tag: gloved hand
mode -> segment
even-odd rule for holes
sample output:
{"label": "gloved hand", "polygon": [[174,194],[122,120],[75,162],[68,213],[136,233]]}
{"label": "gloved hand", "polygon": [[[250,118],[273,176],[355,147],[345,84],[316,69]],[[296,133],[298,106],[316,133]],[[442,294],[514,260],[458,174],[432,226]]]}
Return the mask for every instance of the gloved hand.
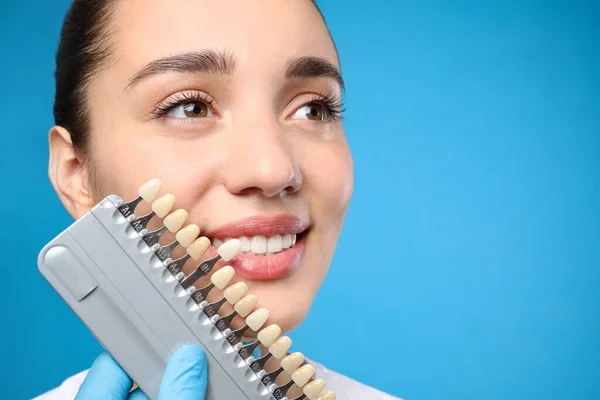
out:
{"label": "gloved hand", "polygon": [[[161,382],[158,400],[204,400],[206,396],[207,380],[207,360],[203,350],[196,346],[186,345],[175,352],[167,365]],[[139,388],[129,393],[132,386],[132,381],[119,365],[106,353],[102,353],[94,362],[83,383],[77,395],[75,400],[95,400],[100,399],[123,400],[147,400],[148,398]]]}

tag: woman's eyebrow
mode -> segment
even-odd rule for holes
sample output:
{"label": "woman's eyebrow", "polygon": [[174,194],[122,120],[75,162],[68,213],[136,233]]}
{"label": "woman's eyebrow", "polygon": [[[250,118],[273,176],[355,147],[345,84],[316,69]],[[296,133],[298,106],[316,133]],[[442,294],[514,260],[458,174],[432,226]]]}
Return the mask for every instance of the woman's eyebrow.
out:
{"label": "woman's eyebrow", "polygon": [[[233,54],[209,49],[198,52],[188,52],[165,57],[152,61],[131,77],[126,89],[151,76],[169,72],[192,73],[209,73],[225,75],[233,74],[235,67],[235,60]],[[329,77],[334,79],[343,91],[345,87],[344,81],[338,68],[330,62],[323,58],[312,56],[305,56],[288,60],[285,75],[288,79],[296,79],[322,77]]]}
{"label": "woman's eyebrow", "polygon": [[334,79],[339,85],[343,92],[345,89],[345,85],[339,69],[330,62],[323,58],[312,56],[305,56],[303,57],[294,58],[288,61],[286,71],[286,77],[290,79],[324,77],[329,77]]}
{"label": "woman's eyebrow", "polygon": [[188,52],[162,58],[152,61],[131,77],[126,88],[126,90],[140,81],[151,76],[167,72],[194,73],[211,73],[215,74],[228,75],[232,74],[235,68],[235,62],[233,54],[223,52],[216,50],[205,50],[197,52]]}

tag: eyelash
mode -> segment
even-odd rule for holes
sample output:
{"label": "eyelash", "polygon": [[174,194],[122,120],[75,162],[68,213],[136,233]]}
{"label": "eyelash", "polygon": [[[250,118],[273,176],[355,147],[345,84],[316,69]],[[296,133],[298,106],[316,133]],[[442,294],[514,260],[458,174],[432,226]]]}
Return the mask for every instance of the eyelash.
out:
{"label": "eyelash", "polygon": [[[327,114],[332,122],[337,122],[341,120],[344,112],[345,112],[344,104],[340,96],[330,93],[325,94],[316,94],[308,101],[303,103],[303,104],[300,108],[310,104],[316,103],[321,105],[324,107]],[[328,122],[327,120],[321,122]]]}
{"label": "eyelash", "polygon": [[182,92],[171,98],[167,101],[163,103],[158,105],[152,113],[153,117],[156,119],[162,118],[172,110],[177,107],[188,103],[200,101],[206,103],[209,107],[213,108],[214,101],[211,97],[204,93],[200,92]]}
{"label": "eyelash", "polygon": [[[159,119],[165,116],[172,110],[177,107],[188,103],[200,101],[206,103],[209,107],[213,108],[214,100],[206,94],[201,92],[182,92],[165,102],[158,105],[152,113],[154,119]],[[341,120],[342,116],[345,111],[344,104],[340,96],[330,93],[325,94],[315,94],[310,100],[303,103],[298,109],[307,105],[315,103],[319,104],[324,107],[327,114],[331,122],[337,122]]]}

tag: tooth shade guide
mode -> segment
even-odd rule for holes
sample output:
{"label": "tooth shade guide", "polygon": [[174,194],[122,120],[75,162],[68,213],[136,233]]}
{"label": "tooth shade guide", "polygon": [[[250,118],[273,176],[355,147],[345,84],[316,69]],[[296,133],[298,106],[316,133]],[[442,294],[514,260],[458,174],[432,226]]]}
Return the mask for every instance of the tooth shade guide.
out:
{"label": "tooth shade guide", "polygon": [[[218,313],[224,303],[221,301],[215,301],[209,302],[208,298],[201,302],[205,304],[203,310],[204,314],[209,318],[211,318],[215,316],[218,318],[219,317],[219,313]],[[211,294],[213,293],[208,293],[210,294],[206,297],[212,297]],[[203,302],[205,301],[206,303]]]}
{"label": "tooth shade guide", "polygon": [[210,241],[207,237],[202,236],[193,241],[191,245],[186,249],[188,254],[195,260],[200,261],[202,257],[210,246]]}
{"label": "tooth shade guide", "polygon": [[241,245],[240,241],[236,239],[231,239],[218,247],[218,253],[224,261],[229,261],[239,252]]}
{"label": "tooth shade guide", "polygon": [[243,282],[238,282],[225,289],[224,296],[227,300],[232,305],[236,303],[245,295],[248,290],[247,284]]}
{"label": "tooth shade guide", "polygon": [[305,360],[305,358],[303,354],[299,352],[295,352],[287,356],[281,360],[281,365],[288,374],[291,374],[300,367]]}
{"label": "tooth shade guide", "polygon": [[154,231],[152,231],[144,235],[143,239],[149,247],[153,247],[154,245],[158,243],[161,238],[165,233],[168,229],[164,226],[162,226],[162,227]]}
{"label": "tooth shade guide", "polygon": [[238,352],[241,357],[245,360],[249,359],[252,355],[253,358],[253,353],[260,343],[258,340],[256,340],[243,346]]}
{"label": "tooth shade guide", "polygon": [[175,276],[179,274],[181,272],[182,274],[184,264],[185,264],[190,257],[189,254],[186,254],[181,257],[173,260],[167,267],[168,270]]}
{"label": "tooth shade guide", "polygon": [[277,324],[273,324],[263,329],[257,334],[257,338],[263,346],[267,347],[273,344],[277,338],[281,335],[281,329]]}
{"label": "tooth shade guide", "polygon": [[141,201],[143,200],[149,203],[153,202],[162,187],[162,182],[158,179],[151,179],[139,187],[138,192],[138,197],[126,203],[122,203],[117,206],[119,210],[125,218],[126,218],[132,215],[138,206]]}
{"label": "tooth shade guide", "polygon": [[[243,317],[250,318],[250,321],[246,321],[246,325],[236,331],[232,331],[228,328],[229,335],[228,339],[236,332],[244,331],[248,328],[261,333],[261,329],[269,315],[261,316],[263,310],[257,310],[251,313],[256,305],[256,301],[254,296],[246,296],[246,298],[240,299],[247,291],[247,286],[242,282],[237,283],[233,289],[229,291],[231,303],[235,303],[242,302],[234,308],[236,312],[226,315],[229,317],[228,321],[221,321],[228,326],[232,324],[235,314]],[[260,335],[263,341],[257,340],[257,342],[261,343],[267,347],[274,353],[274,355],[270,352],[266,353],[267,357],[273,357],[272,360],[284,357],[291,344],[291,339],[286,337],[280,338],[280,328],[278,333],[272,332],[272,338],[267,337],[267,332]],[[241,237],[246,240],[246,244],[241,240],[237,239],[225,238],[224,243],[217,239],[212,244],[218,244],[217,250],[220,257],[226,259],[231,259],[238,251],[249,248],[251,238]],[[286,249],[292,246],[296,235],[288,234],[282,235],[275,235],[271,237],[259,237],[259,240],[265,239],[265,254],[270,255]],[[207,238],[199,238],[188,244],[188,247],[195,245],[190,251],[200,259],[205,252],[206,248],[210,246],[210,240]],[[229,299],[222,297],[219,301],[207,304],[208,308],[216,313],[222,305],[224,305],[223,301]],[[216,274],[217,278],[211,277],[211,281],[222,289],[226,287],[229,283],[226,278],[222,283],[219,278],[220,274]],[[249,310],[244,309],[244,304],[241,300],[248,302],[248,298],[252,299],[251,304],[246,304]],[[280,327],[274,325],[267,327],[273,330]],[[178,239],[181,239],[182,234],[178,232]],[[184,248],[187,243],[184,238],[183,242]],[[267,328],[263,328],[264,331],[268,332]],[[304,360],[302,355],[301,365]],[[286,371],[282,366],[281,370]],[[229,250],[227,246],[232,246]],[[195,253],[193,252],[199,249],[200,250]],[[230,287],[224,290],[232,289]],[[236,290],[241,293],[235,293]],[[232,291],[235,296],[232,297]],[[207,287],[202,289],[209,289]]]}
{"label": "tooth shade guide", "polygon": [[224,298],[222,298],[220,299],[212,302],[207,305],[207,307],[211,307],[215,314],[217,313],[226,302]]}
{"label": "tooth shade guide", "polygon": [[265,368],[265,366],[269,360],[271,360],[273,356],[270,352],[268,352],[261,357],[255,360],[250,366],[251,370],[256,373],[258,374],[259,372]]}
{"label": "tooth shade guide", "polygon": [[162,183],[160,179],[154,178],[141,185],[138,191],[139,196],[149,203],[153,202],[162,187]]}
{"label": "tooth shade guide", "polygon": [[287,398],[286,394],[291,387],[295,385],[292,379],[285,384],[281,386],[272,385],[273,389],[274,396],[278,399],[281,398]]}
{"label": "tooth shade guide", "polygon": [[326,385],[325,381],[321,379],[317,379],[305,385],[302,392],[311,400],[316,400],[325,387]]}
{"label": "tooth shade guide", "polygon": [[288,336],[283,336],[278,339],[272,345],[268,347],[269,352],[277,359],[281,359],[286,353],[291,346],[292,341]]}
{"label": "tooth shade guide", "polygon": [[[241,361],[236,354],[242,346],[240,343],[229,349],[226,344],[222,343],[222,339],[216,330],[213,324],[216,324],[219,318],[224,312],[223,307],[234,308],[224,296],[224,292],[227,288],[226,283],[220,283],[217,278],[213,279],[210,273],[195,282],[192,287],[188,287],[189,291],[177,284],[186,278],[185,274],[192,271],[198,263],[192,261],[187,265],[182,265],[192,256],[185,249],[193,244],[200,238],[194,237],[188,238],[187,242],[185,236],[186,232],[191,227],[185,227],[186,223],[183,228],[175,232],[166,232],[170,228],[174,231],[176,229],[169,225],[168,220],[166,225],[163,224],[163,220],[157,216],[153,220],[151,230],[161,226],[165,228],[160,232],[165,234],[160,238],[160,242],[156,243],[149,249],[142,240],[150,229],[146,229],[146,232],[137,234],[133,231],[129,225],[137,216],[132,214],[130,218],[124,218],[113,208],[123,204],[121,198],[115,195],[104,200],[100,207],[97,208],[93,211],[100,211],[95,214],[103,225],[98,225],[100,231],[106,230],[114,238],[108,237],[104,238],[100,236],[96,244],[102,245],[103,240],[116,239],[118,240],[123,239],[121,248],[129,257],[133,262],[130,268],[127,264],[127,260],[123,257],[117,265],[123,263],[127,268],[114,271],[114,276],[111,276],[113,282],[119,282],[123,280],[129,281],[128,278],[145,278],[143,279],[131,279],[131,281],[135,281],[140,290],[128,291],[123,291],[124,299],[134,300],[129,303],[135,306],[143,304],[138,301],[145,302],[147,299],[148,303],[157,307],[150,308],[153,312],[145,314],[148,318],[148,329],[160,332],[165,323],[171,326],[181,328],[185,327],[193,329],[198,327],[198,330],[206,329],[206,332],[203,331],[187,338],[195,342],[197,338],[200,345],[205,344],[208,350],[214,355],[216,350],[225,350],[224,356],[231,358],[227,360],[218,356],[218,362],[227,361],[225,369],[232,366],[231,362],[234,362],[238,368],[242,367]],[[233,315],[231,325],[222,334],[226,336],[233,335],[237,332],[241,332],[244,328],[248,329],[248,333],[243,336],[250,337],[256,336],[257,340],[253,341],[258,345],[260,345],[266,357],[270,357],[265,369],[257,380],[254,376],[250,381],[252,386],[244,386],[245,391],[252,397],[256,394],[254,391],[247,389],[258,389],[263,397],[268,394],[263,387],[256,386],[256,381],[266,373],[271,373],[275,371],[285,372],[282,366],[274,368],[268,364],[280,364],[279,360],[271,353],[267,353],[263,346],[270,347],[274,354],[280,357],[286,353],[282,350],[278,351],[276,343],[281,344],[280,336],[281,332],[275,325],[268,326],[268,316],[259,318],[262,312],[267,310],[258,310],[253,313],[248,314],[247,319],[251,316],[259,320],[252,323],[252,318],[244,326],[244,320],[240,314],[240,318],[235,318],[238,314],[234,311],[229,314]],[[175,246],[176,241],[178,243],[176,248],[172,248],[171,258],[166,259],[164,265],[167,267],[165,272],[165,267],[158,268],[160,264],[153,253],[160,249],[164,250],[171,246]],[[268,255],[272,253],[268,250],[278,251],[278,241],[281,240],[281,248],[283,251],[284,239],[285,234],[274,237],[266,238]],[[290,399],[296,397],[301,388],[296,387],[294,382],[288,393]],[[201,293],[206,295],[197,297],[203,300],[196,306],[191,298],[187,298],[188,292],[190,296]],[[140,202],[139,213],[136,215],[144,215],[140,211],[152,208],[152,203]],[[169,348],[178,343],[178,335],[171,335]],[[223,290],[210,290],[214,287],[214,283],[206,284],[210,280],[214,280]],[[178,315],[167,312],[169,308],[161,305],[166,301]],[[282,383],[286,383],[287,379],[279,379],[280,378],[287,378],[287,373],[279,375],[277,379]],[[226,262],[221,262],[214,266],[213,273],[217,270],[219,266],[227,264]],[[212,311],[212,317],[207,318],[203,312],[204,311],[208,312],[210,308]],[[141,285],[148,285],[148,283],[153,284],[147,289],[156,289],[153,293],[156,298],[153,298],[152,290],[146,290],[146,287]],[[102,251],[90,252],[96,255],[96,257],[101,258]],[[139,299],[139,293],[147,294],[148,298]],[[246,379],[240,380],[240,390],[243,384],[247,384]],[[209,246],[210,253],[214,254],[218,252],[218,248],[211,250]],[[107,257],[109,262],[103,264],[110,264],[111,258],[117,259],[111,255]],[[185,318],[187,312],[193,313],[191,318]],[[230,376],[236,380],[244,375],[234,376],[233,374]],[[118,234],[127,233],[127,237],[118,237]],[[226,242],[235,242],[235,239],[226,238]],[[248,370],[242,372],[248,379],[252,374],[247,376]],[[119,251],[117,247],[111,249],[111,253]],[[248,364],[252,364],[254,358],[246,360]],[[202,257],[206,258],[205,251],[201,249]],[[201,322],[204,328],[196,323],[192,323],[192,321]],[[222,389],[225,393],[228,389],[222,384]],[[241,396],[224,396],[230,398],[237,398]],[[102,219],[103,212],[105,211],[106,219]],[[112,273],[109,268],[105,268],[107,273]],[[184,255],[176,257],[177,252]],[[119,328],[113,325],[113,331]],[[170,296],[176,295],[174,301]],[[184,325],[178,326],[182,320]],[[250,333],[250,328],[256,331]],[[113,222],[115,224],[114,228],[111,228]],[[225,253],[220,255],[228,257]],[[239,249],[243,246],[240,242]],[[152,347],[152,342],[147,346]],[[294,252],[290,252],[286,255],[290,255]],[[104,322],[102,317],[100,323]],[[244,289],[244,296],[247,292]],[[131,322],[136,323],[132,318]],[[214,340],[207,340],[212,337]],[[83,228],[88,227],[83,224]],[[199,230],[196,226],[194,230]],[[125,298],[125,293],[129,296]],[[177,240],[168,240],[172,238]],[[105,246],[101,246],[97,248],[102,248]],[[105,311],[110,312],[107,308]],[[287,346],[284,341],[283,345]],[[150,269],[147,267],[155,267]],[[258,313],[259,317],[255,317]],[[171,318],[174,314],[175,318]],[[127,331],[127,328],[122,331]],[[120,351],[116,349],[113,351]],[[236,385],[229,385],[233,387]],[[291,245],[291,235],[290,240]]]}
{"label": "tooth shade guide", "polygon": [[251,313],[246,319],[246,323],[251,330],[258,332],[262,327],[264,325],[270,314],[269,311],[264,308],[259,308]]}
{"label": "tooth shade guide", "polygon": [[265,374],[261,379],[262,383],[266,386],[269,387],[274,384],[275,384],[277,377],[283,372],[283,368],[277,368]]}
{"label": "tooth shade guide", "polygon": [[140,233],[146,229],[150,220],[154,217],[155,213],[151,212],[147,214],[136,218],[130,223],[133,228],[139,233]]}
{"label": "tooth shade guide", "polygon": [[224,332],[231,328],[230,327],[235,317],[239,315],[237,311],[234,310],[234,311],[218,319],[215,325],[219,331]]}
{"label": "tooth shade guide", "polygon": [[194,286],[184,288],[190,295],[194,301],[198,304],[200,304],[205,301],[208,301],[209,294],[215,286],[213,283],[209,283],[209,284],[199,289]]}
{"label": "tooth shade guide", "polygon": [[302,387],[307,384],[307,382],[315,375],[315,370],[313,366],[308,364],[302,366],[292,373],[291,376],[292,380],[296,383],[297,386]]}
{"label": "tooth shade guide", "polygon": [[235,274],[235,270],[230,266],[224,266],[215,272],[211,277],[211,282],[218,288],[222,290],[227,286]]}
{"label": "tooth shade guide", "polygon": [[334,392],[332,391],[327,391],[319,396],[317,399],[318,400],[336,400],[336,396]]}
{"label": "tooth shade guide", "polygon": [[256,296],[252,295],[247,295],[244,297],[234,305],[234,310],[242,317],[247,317],[250,313],[256,307],[257,301]]}
{"label": "tooth shade guide", "polygon": [[215,265],[221,258],[217,255],[211,259],[203,261],[180,283],[185,288],[190,286],[203,277],[209,274],[213,269]]}
{"label": "tooth shade guide", "polygon": [[182,228],[188,216],[188,212],[182,209],[178,209],[165,217],[163,221],[164,224],[170,232],[175,233]]}
{"label": "tooth shade guide", "polygon": [[160,218],[164,218],[172,209],[176,200],[172,194],[166,194],[153,202],[151,207],[153,212]]}
{"label": "tooth shade guide", "polygon": [[194,241],[197,237],[200,232],[200,230],[198,226],[194,224],[191,224],[179,230],[176,234],[176,240],[185,248],[189,247]]}
{"label": "tooth shade guide", "polygon": [[177,241],[173,241],[175,242],[172,242],[167,245],[159,247],[155,252],[157,256],[161,261],[165,262],[170,258],[173,251],[179,244]]}

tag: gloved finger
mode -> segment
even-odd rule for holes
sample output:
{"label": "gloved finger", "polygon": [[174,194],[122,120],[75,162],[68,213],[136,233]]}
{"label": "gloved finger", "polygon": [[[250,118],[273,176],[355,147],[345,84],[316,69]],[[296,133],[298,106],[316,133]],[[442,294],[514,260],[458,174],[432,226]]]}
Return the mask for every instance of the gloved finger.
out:
{"label": "gloved finger", "polygon": [[131,392],[127,398],[127,400],[149,400],[149,399],[144,392],[142,392],[140,388],[138,388]]}
{"label": "gloved finger", "polygon": [[167,365],[161,384],[158,397],[159,400],[204,400],[206,396],[207,382],[207,361],[206,356],[202,349],[196,346],[184,345],[178,351],[174,353]]}
{"label": "gloved finger", "polygon": [[129,392],[132,386],[132,382],[130,378],[109,354],[104,352],[97,357],[89,371],[76,397],[76,400],[103,399],[126,400]]}

